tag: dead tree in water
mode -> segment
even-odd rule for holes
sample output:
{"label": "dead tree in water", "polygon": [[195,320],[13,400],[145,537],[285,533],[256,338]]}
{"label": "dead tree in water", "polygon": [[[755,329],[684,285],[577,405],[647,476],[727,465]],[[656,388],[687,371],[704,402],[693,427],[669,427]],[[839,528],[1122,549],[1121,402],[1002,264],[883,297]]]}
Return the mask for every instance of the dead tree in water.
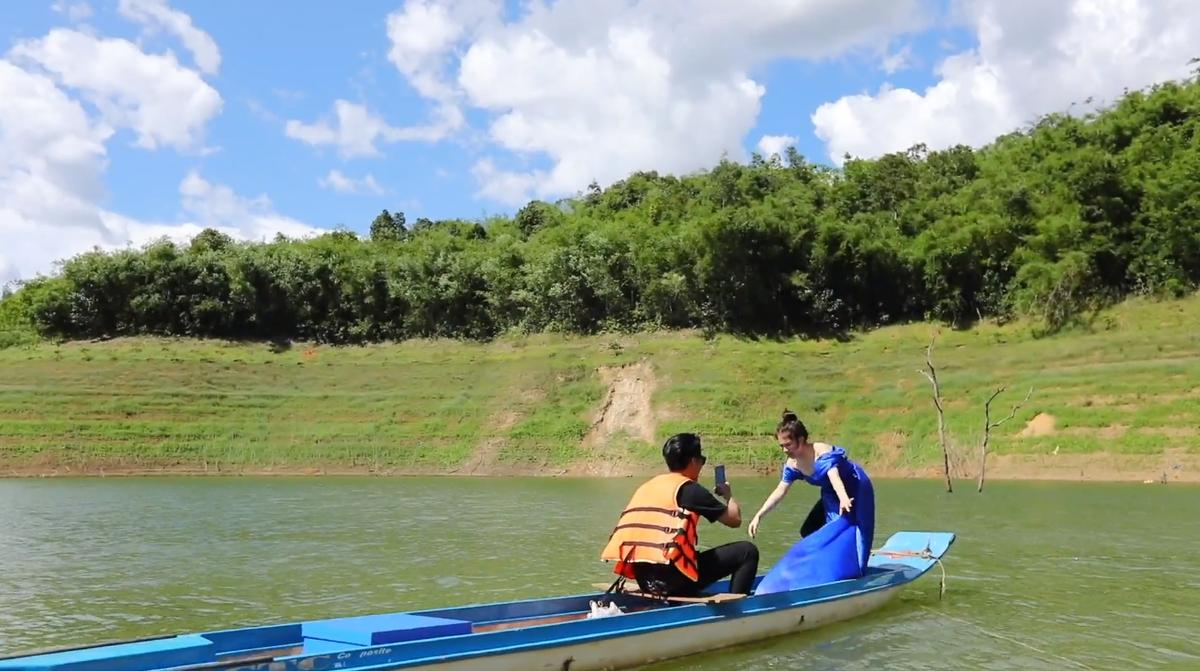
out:
{"label": "dead tree in water", "polygon": [[944,474],[948,493],[953,493],[953,489],[950,471],[949,451],[947,441],[944,412],[936,370],[931,359],[932,348],[937,335],[935,335],[926,349],[926,361],[928,372],[919,370],[931,383],[934,404],[938,415],[938,425],[939,441],[943,456]]}
{"label": "dead tree in water", "polygon": [[1029,399],[1033,392],[1033,387],[1030,388],[1023,400],[1013,406],[1008,416],[993,423],[990,419],[990,405],[1007,387],[1002,384],[985,402],[984,413],[985,417],[983,434],[980,446],[980,461],[977,491],[981,493],[984,485],[986,464],[991,429],[995,428],[1014,418],[1016,413]]}

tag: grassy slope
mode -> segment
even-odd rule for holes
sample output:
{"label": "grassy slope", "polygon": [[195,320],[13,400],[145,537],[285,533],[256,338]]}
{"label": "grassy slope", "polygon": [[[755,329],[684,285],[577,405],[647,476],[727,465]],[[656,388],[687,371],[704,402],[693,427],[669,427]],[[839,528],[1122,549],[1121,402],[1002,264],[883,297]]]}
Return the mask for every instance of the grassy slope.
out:
{"label": "grassy slope", "polygon": [[[264,344],[138,339],[99,343],[44,344],[0,350],[0,472],[164,466],[234,470],[333,468],[449,472],[491,444],[490,469],[557,471],[579,460],[581,441],[606,393],[596,368],[648,360],[657,378],[653,399],[659,439],[676,431],[697,430],[724,462],[744,467],[775,468],[778,460],[769,431],[784,405],[798,410],[817,439],[836,440],[879,469],[919,470],[937,462],[936,423],[927,383],[918,373],[933,325],[905,325],[862,334],[849,341],[750,341],[724,337],[709,342],[695,334],[512,338],[485,345],[450,342],[411,342],[358,348],[296,347],[279,352]],[[1013,420],[993,432],[997,453],[1197,454],[1200,450],[1200,296],[1172,303],[1132,301],[1098,317],[1092,329],[1037,339],[1022,325],[982,325],[968,331],[943,330],[935,349],[952,434],[965,450],[978,441],[983,399],[1002,382],[1011,389],[995,403],[994,415],[1003,416],[1031,384],[1035,395]],[[607,456],[654,468],[658,446],[620,437],[603,446]],[[1040,411],[1054,416],[1058,424],[1050,436],[1017,437],[1028,420]]]}

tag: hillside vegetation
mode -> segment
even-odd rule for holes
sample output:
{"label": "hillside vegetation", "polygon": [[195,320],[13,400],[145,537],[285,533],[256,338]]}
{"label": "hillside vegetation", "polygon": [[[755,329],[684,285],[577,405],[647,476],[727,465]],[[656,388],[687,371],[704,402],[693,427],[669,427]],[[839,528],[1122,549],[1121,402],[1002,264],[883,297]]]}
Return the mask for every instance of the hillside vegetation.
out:
{"label": "hillside vegetation", "polygon": [[310,240],[239,243],[209,229],[184,246],[161,240],[142,249],[89,253],[68,260],[56,276],[33,281],[0,304],[0,344],[26,342],[38,337],[79,338],[148,335],[294,339],[336,343],[382,342],[431,337],[486,339],[509,333],[551,332],[585,334],[666,328],[753,335],[829,334],[929,319],[962,326],[987,317],[1033,317],[1049,333],[1131,295],[1184,296],[1200,281],[1200,85],[1188,80],[1130,93],[1102,112],[1081,118],[1054,114],[977,150],[961,146],[934,152],[919,146],[873,160],[848,160],[840,170],[808,163],[794,150],[768,160],[756,156],[746,165],[725,160],[707,172],[679,177],[644,172],[556,203],[531,202],[512,218],[408,222],[402,213],[380,213],[366,238],[341,230]]}
{"label": "hillside vegetation", "polygon": [[[840,340],[706,338],[696,331],[606,337],[546,335],[504,338],[488,343],[428,339],[359,347],[222,342],[190,339],[140,338],[11,347],[0,352],[0,473],[88,473],[167,469],[215,472],[294,472],[620,474],[659,469],[658,447],[666,436],[682,429],[701,432],[711,457],[744,472],[776,472],[779,457],[770,432],[785,405],[799,411],[817,439],[838,441],[880,475],[933,475],[938,461],[936,422],[927,381],[917,373],[936,324],[891,326]],[[983,322],[968,330],[941,330],[935,348],[959,474],[970,474],[982,422],[982,403],[998,384],[1010,386],[993,407],[998,418],[1032,386],[1032,399],[993,435],[996,476],[1197,479],[1200,448],[1200,295],[1177,301],[1130,301],[1098,315],[1089,329],[1077,327],[1056,335],[1036,337],[1029,324]]]}

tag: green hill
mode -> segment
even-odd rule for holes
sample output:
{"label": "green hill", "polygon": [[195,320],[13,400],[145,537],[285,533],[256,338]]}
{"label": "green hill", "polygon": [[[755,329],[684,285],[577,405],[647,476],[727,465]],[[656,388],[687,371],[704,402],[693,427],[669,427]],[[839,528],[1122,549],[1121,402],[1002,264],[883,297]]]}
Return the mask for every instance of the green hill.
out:
{"label": "green hill", "polygon": [[[701,432],[713,460],[730,464],[734,472],[776,472],[780,460],[770,432],[784,406],[798,410],[816,439],[839,442],[880,475],[935,475],[940,461],[928,382],[918,372],[935,325],[915,324],[882,328],[841,340],[747,339],[682,332],[621,336],[539,336],[506,338],[485,344],[430,339],[351,347],[140,338],[9,347],[0,353],[0,474],[113,473],[162,469],[207,472],[277,472],[622,474],[656,470],[658,445],[673,431]],[[971,475],[982,422],[983,402],[998,384],[1010,387],[993,405],[993,418],[1000,418],[1033,387],[1031,400],[993,434],[994,453],[988,471],[996,477],[1029,477],[1197,480],[1200,447],[1200,295],[1176,301],[1129,301],[1096,316],[1091,325],[1037,338],[1027,323],[982,323],[969,330],[942,330],[934,349],[960,475]]]}

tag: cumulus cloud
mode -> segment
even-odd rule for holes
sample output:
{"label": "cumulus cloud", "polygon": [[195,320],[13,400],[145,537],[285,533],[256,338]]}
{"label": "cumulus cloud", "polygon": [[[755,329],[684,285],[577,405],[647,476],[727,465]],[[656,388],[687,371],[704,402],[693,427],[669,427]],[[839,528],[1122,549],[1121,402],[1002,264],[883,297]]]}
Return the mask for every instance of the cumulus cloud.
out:
{"label": "cumulus cloud", "polygon": [[193,226],[217,228],[241,239],[260,240],[268,239],[279,233],[289,237],[304,237],[312,234],[319,230],[304,223],[276,212],[268,196],[261,194],[252,198],[240,196],[227,186],[209,182],[193,170],[182,180],[179,189],[183,209]]}
{"label": "cumulus cloud", "polygon": [[321,187],[333,190],[339,193],[350,194],[382,195],[389,192],[378,183],[373,175],[369,173],[361,178],[354,178],[347,176],[337,169],[331,170],[325,177],[318,179],[318,183]]}
{"label": "cumulus cloud", "polygon": [[885,53],[881,61],[880,67],[886,73],[890,75],[905,69],[909,67],[912,61],[911,45],[906,45],[897,51],[892,53]]}
{"label": "cumulus cloud", "polygon": [[[386,132],[389,125],[344,100],[334,104],[338,121],[288,122],[287,135],[312,144],[337,145],[344,157],[375,155],[378,141],[443,139],[463,127],[463,108],[479,109],[491,116],[486,136],[496,150],[536,162],[537,168],[507,170],[499,167],[495,156],[483,155],[472,168],[483,196],[506,203],[576,192],[593,180],[605,184],[641,168],[685,172],[709,166],[723,154],[743,156],[742,140],[755,123],[765,89],[749,75],[753,69],[777,58],[824,58],[883,40],[926,21],[925,0],[766,0],[749,4],[714,0],[634,0],[616,3],[599,0],[533,1],[523,5],[521,16],[507,20],[501,0],[408,0],[388,17],[389,60],[416,91],[430,102],[436,121],[403,134]],[[359,112],[357,126],[349,127],[350,112]]]}
{"label": "cumulus cloud", "polygon": [[242,239],[262,239],[280,232],[293,236],[307,235],[317,230],[276,212],[267,197],[244,198],[228,187],[206,181],[193,171],[180,185],[181,213],[176,221],[146,222],[105,209],[104,175],[108,166],[107,144],[121,128],[133,131],[141,148],[195,148],[201,140],[206,122],[220,111],[221,97],[194,71],[180,65],[171,54],[148,54],[132,42],[57,28],[42,38],[18,43],[0,61],[0,284],[51,272],[55,262],[96,247],[108,249],[141,244],[162,236],[184,240],[210,225]]}
{"label": "cumulus cloud", "polygon": [[51,5],[52,10],[67,17],[70,21],[77,22],[83,21],[91,17],[93,13],[91,6],[86,2],[69,3],[58,0]]}
{"label": "cumulus cloud", "polygon": [[480,185],[480,194],[492,200],[509,205],[520,205],[528,200],[528,194],[540,191],[539,186],[549,182],[549,177],[545,171],[520,172],[503,170],[497,167],[491,158],[482,158],[471,167],[472,175]]}
{"label": "cumulus cloud", "polygon": [[118,7],[120,14],[152,30],[164,30],[177,37],[192,54],[196,64],[203,73],[214,74],[219,70],[221,58],[218,46],[210,35],[194,26],[190,16],[180,11],[172,9],[165,0],[120,0]]}
{"label": "cumulus cloud", "polygon": [[464,38],[474,37],[485,27],[498,25],[503,6],[501,0],[407,0],[403,8],[390,14],[387,20],[387,33],[391,46],[387,57],[420,94],[443,103],[454,101],[459,96],[456,87],[447,78],[453,51]]}
{"label": "cumulus cloud", "polygon": [[759,151],[764,157],[769,158],[774,155],[783,155],[787,148],[795,145],[797,141],[797,137],[786,135],[764,135],[759,141],[757,147]]}
{"label": "cumulus cloud", "polygon": [[448,78],[454,48],[463,40],[474,36],[481,27],[497,23],[502,7],[500,0],[408,0],[403,7],[387,17],[387,33],[391,44],[387,58],[399,70],[418,93],[432,103],[429,122],[408,126],[394,126],[364,105],[341,99],[335,101],[332,117],[309,123],[292,119],[285,124],[285,134],[289,137],[316,146],[333,145],[344,159],[380,155],[378,144],[411,141],[435,142],[445,139],[465,125],[460,92],[455,83]]}
{"label": "cumulus cloud", "polygon": [[[542,34],[524,35],[511,44],[484,42],[474,45],[463,61],[461,81],[476,104],[502,112],[490,126],[490,138],[503,148],[520,153],[548,155],[554,163],[550,169],[510,174],[482,161],[475,172],[485,193],[502,202],[515,204],[531,198],[575,192],[593,180],[606,184],[640,168],[684,173],[708,164],[724,153],[741,154],[740,142],[758,115],[763,88],[745,76],[694,84],[674,80],[671,61],[654,46],[654,37],[648,30],[613,31],[604,47],[584,53],[569,52]],[[526,70],[526,77],[509,78],[510,87],[496,86],[504,74]]]}
{"label": "cumulus cloud", "polygon": [[45,71],[67,88],[77,90],[87,100],[98,108],[104,121],[111,126],[131,128],[135,133],[139,145],[150,150],[164,144],[182,149],[198,147],[204,127],[222,108],[221,96],[195,72],[179,64],[172,53],[148,54],[130,41],[117,38],[103,38],[76,30],[58,28],[42,38],[20,42],[10,50],[9,57],[12,61]]}
{"label": "cumulus cloud", "polygon": [[85,250],[92,244],[113,244],[118,242],[102,225],[95,204],[103,195],[102,177],[106,159],[105,143],[114,130],[90,119],[82,105],[68,96],[46,75],[29,72],[0,58],[0,166],[0,263],[4,268],[0,284],[48,265],[44,245],[66,247],[69,254]]}
{"label": "cumulus cloud", "polygon": [[978,145],[1025,125],[1048,112],[1084,111],[1117,98],[1123,91],[1188,75],[1188,60],[1195,55],[1194,36],[1200,29],[1200,5],[1184,0],[1065,0],[1057,3],[1032,0],[963,0],[958,6],[960,17],[977,34],[978,47],[948,56],[936,69],[938,82],[922,91],[884,86],[878,92],[847,96],[820,106],[811,117],[817,134],[826,144],[830,158],[838,162],[845,155],[869,157],[923,143],[934,149],[960,143]]}
{"label": "cumulus cloud", "polygon": [[[70,219],[49,221],[41,218],[46,212],[26,211],[6,206],[0,208],[0,287],[16,279],[27,279],[51,272],[56,262],[96,248],[111,249],[142,245],[162,237],[184,243],[205,228],[213,228],[241,240],[267,241],[279,234],[294,238],[302,238],[320,234],[323,230],[277,212],[267,196],[243,197],[226,185],[214,184],[191,171],[180,184],[182,217],[173,221],[143,221],[84,202],[68,200],[75,208]],[[8,198],[10,185],[0,182],[0,198]],[[44,191],[43,195],[64,196],[62,192]]]}
{"label": "cumulus cloud", "polygon": [[285,124],[285,132],[287,136],[315,146],[335,145],[343,157],[379,156],[378,142],[395,142],[407,140],[438,141],[463,124],[462,112],[452,105],[439,108],[435,120],[427,126],[394,127],[365,106],[339,99],[335,102],[333,119],[323,119],[312,123],[290,120]]}

